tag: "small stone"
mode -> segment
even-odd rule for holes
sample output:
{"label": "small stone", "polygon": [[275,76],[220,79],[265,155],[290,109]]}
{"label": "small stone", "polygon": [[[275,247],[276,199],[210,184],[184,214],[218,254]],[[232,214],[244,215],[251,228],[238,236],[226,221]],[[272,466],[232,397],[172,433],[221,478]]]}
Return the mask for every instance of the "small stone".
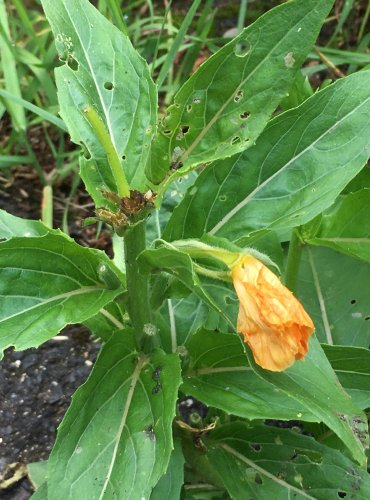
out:
{"label": "small stone", "polygon": [[38,356],[36,353],[33,353],[26,355],[22,362],[22,368],[26,370],[32,366],[36,365],[38,361]]}
{"label": "small stone", "polygon": [[51,404],[53,404],[59,401],[63,396],[63,391],[61,387],[58,383],[53,383],[53,381],[48,392],[47,401]]}

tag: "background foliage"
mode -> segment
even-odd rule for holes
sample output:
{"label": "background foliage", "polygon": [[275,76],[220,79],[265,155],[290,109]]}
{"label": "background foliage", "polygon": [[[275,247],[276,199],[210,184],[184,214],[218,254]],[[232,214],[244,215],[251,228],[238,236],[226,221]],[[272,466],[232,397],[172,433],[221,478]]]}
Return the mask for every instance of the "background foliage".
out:
{"label": "background foliage", "polygon": [[[75,394],[47,463],[41,464],[34,498],[184,498],[369,498],[370,480],[365,468],[368,442],[370,300],[369,275],[369,166],[370,66],[368,22],[370,8],[362,2],[299,0],[284,4],[240,1],[233,12],[233,32],[226,32],[221,15],[226,6],[209,0],[190,2],[183,11],[174,1],[162,6],[142,1],[124,3],[108,0],[90,3],[86,0],[44,0],[29,7],[20,0],[9,3],[0,0],[1,110],[3,125],[1,178],[11,182],[22,164],[34,169],[43,197],[34,222],[0,211],[1,350],[14,345],[18,350],[37,346],[57,334],[67,324],[84,323],[103,344],[88,381]],[[231,285],[199,274],[199,266],[205,263],[173,245],[181,238],[199,238],[219,248],[243,249],[248,244],[270,256],[314,320],[316,331],[307,357],[280,374],[257,367],[249,350],[234,333],[238,301]],[[103,215],[116,209],[116,195],[123,196],[125,187],[158,193],[156,204],[147,221],[146,242],[138,259],[134,258],[138,281],[150,284],[148,302],[151,312],[147,343],[142,350],[135,341],[137,322],[133,287],[119,240],[113,236],[113,258],[89,246],[80,233],[78,242],[71,238],[70,205],[80,189],[80,175],[90,196]],[[47,160],[35,148],[34,135],[49,148]],[[61,210],[54,211],[60,190],[66,190]]]}

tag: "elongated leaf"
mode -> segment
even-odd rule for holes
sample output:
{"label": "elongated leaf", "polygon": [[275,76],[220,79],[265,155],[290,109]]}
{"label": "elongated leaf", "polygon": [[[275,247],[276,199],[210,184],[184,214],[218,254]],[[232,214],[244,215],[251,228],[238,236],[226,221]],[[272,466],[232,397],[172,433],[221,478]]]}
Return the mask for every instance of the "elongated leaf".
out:
{"label": "elongated leaf", "polygon": [[298,498],[302,499],[323,500],[347,497],[366,500],[370,497],[370,478],[366,471],[357,467],[346,457],[338,451],[327,447],[317,442],[313,438],[298,434],[289,430],[260,426],[248,429],[244,423],[235,422],[224,426],[212,433],[207,441],[211,443],[208,449],[207,458],[224,483],[231,497],[236,500],[244,500],[248,498],[257,498],[261,500]]}
{"label": "elongated leaf", "polygon": [[350,395],[356,405],[363,409],[370,408],[370,351],[366,349],[354,347],[334,346],[323,345],[324,351],[336,373],[342,385]]}
{"label": "elongated leaf", "polygon": [[117,334],[103,347],[88,380],[77,392],[59,430],[55,446],[48,462],[48,490],[50,498],[71,499],[85,498],[110,500],[114,498],[122,500],[148,498],[151,490],[166,470],[172,450],[172,424],[180,379],[179,361],[177,355],[166,355],[159,351],[147,357],[136,353],[132,330]]}
{"label": "elongated leaf", "polygon": [[[82,176],[88,190],[97,204],[101,206],[107,203],[100,191],[107,190],[118,192],[107,158],[107,145],[102,143],[102,136],[110,136],[105,142],[111,142],[109,157],[115,156],[125,173],[131,189],[145,190],[146,186],[144,171],[149,151],[150,142],[156,123],[156,92],[146,63],[133,48],[129,38],[104,18],[88,0],[42,0],[42,4],[52,27],[60,59],[66,61],[64,65],[56,70],[56,76],[61,114],[75,143],[83,143],[89,152],[87,158],[81,159]],[[85,111],[90,108],[98,115],[97,119],[98,125],[92,126]]]}
{"label": "elongated leaf", "polygon": [[370,270],[368,264],[338,253],[330,249],[312,247],[304,250],[300,268],[297,293],[313,319],[319,340],[328,344],[338,344],[350,346],[364,347],[368,348],[370,341],[370,290],[369,286],[370,278]]}
{"label": "elongated leaf", "polygon": [[195,72],[189,80],[183,85],[174,98],[174,104],[170,106],[153,145],[153,152],[148,172],[149,178],[155,183],[161,182],[169,171],[170,166],[177,168],[182,167],[182,171],[198,164],[229,156],[245,149],[251,145],[261,132],[281,99],[288,90],[294,79],[296,73],[313,43],[326,16],[333,2],[329,0],[296,0],[273,9],[263,16],[215,54]]}
{"label": "elongated leaf", "polygon": [[[23,219],[12,215],[3,210],[0,210],[0,240],[6,240],[16,236],[21,237],[32,237],[43,236],[52,230],[39,221]],[[54,232],[57,234],[57,231]]]}
{"label": "elongated leaf", "polygon": [[41,237],[23,238],[15,237],[0,244],[0,351],[9,346],[13,345],[20,350],[36,346],[55,335],[67,324],[81,322],[95,315],[103,307],[123,291],[122,276],[104,253],[99,251],[81,247],[65,235],[50,234]]}
{"label": "elongated leaf", "polygon": [[63,131],[68,131],[63,121],[51,113],[42,108],[35,105],[30,102],[23,99],[14,94],[3,89],[0,89],[0,96],[9,101],[23,107],[24,108],[29,110],[33,113],[39,116],[43,119],[53,124],[59,128]]}
{"label": "elongated leaf", "polygon": [[202,172],[170,220],[163,236],[167,239],[179,239],[185,237],[200,237],[205,231],[240,242],[253,233],[270,228],[292,227],[307,222],[332,204],[346,184],[360,171],[370,154],[370,72],[360,72],[337,82],[308,99],[300,106],[273,119],[258,140],[255,146],[244,153],[211,165]]}
{"label": "elongated leaf", "polygon": [[162,500],[166,499],[171,500],[180,500],[181,491],[184,480],[184,458],[181,447],[181,441],[177,438],[174,442],[174,449],[171,455],[170,461],[165,475],[161,477],[161,478],[153,490],[150,496],[150,500]]}
{"label": "elongated leaf", "polygon": [[344,443],[351,452],[354,458],[363,466],[366,462],[364,450],[368,447],[368,429],[366,416],[351,400],[341,386],[317,339],[313,337],[310,341],[309,351],[303,361],[294,363],[290,368],[280,373],[276,373],[264,370],[255,363],[252,355],[248,347],[246,350],[251,366],[260,377],[269,382],[308,408],[318,419],[326,424]]}
{"label": "elongated leaf", "polygon": [[370,262],[370,189],[364,189],[347,196],[336,210],[323,218],[320,229],[315,238],[308,240],[309,244],[325,246],[354,257]]}
{"label": "elongated leaf", "polygon": [[218,408],[228,413],[250,419],[270,419],[316,421],[321,421],[311,411],[308,407],[259,377],[251,368],[240,338],[234,334],[224,334],[202,329],[191,338],[187,345],[190,362],[189,370],[185,373],[182,391],[187,394],[195,397],[207,405]]}
{"label": "elongated leaf", "polygon": [[[21,97],[20,83],[17,71],[16,62],[13,52],[11,48],[13,44],[10,35],[9,25],[4,0],[0,0],[0,24],[1,28],[0,41],[0,51],[2,67],[2,72],[4,76],[5,84],[6,89],[11,90],[16,97]],[[26,120],[24,108],[18,104],[16,104],[11,100],[6,100],[5,102],[9,113],[12,118],[12,125],[18,131],[26,129]]]}

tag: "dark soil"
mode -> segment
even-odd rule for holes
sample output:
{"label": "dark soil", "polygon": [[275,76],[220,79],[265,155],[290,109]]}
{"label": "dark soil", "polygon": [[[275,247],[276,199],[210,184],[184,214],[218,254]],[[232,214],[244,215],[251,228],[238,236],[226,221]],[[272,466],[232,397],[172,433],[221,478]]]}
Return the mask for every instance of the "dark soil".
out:
{"label": "dark soil", "polygon": [[[78,325],[66,328],[61,335],[52,339],[36,349],[29,349],[18,353],[11,349],[7,350],[0,366],[0,473],[10,464],[16,462],[25,464],[47,459],[54,442],[57,428],[70,404],[72,394],[87,378],[100,346],[94,342],[86,330]],[[31,484],[24,478],[20,483],[0,494],[1,498],[18,500],[28,498],[31,491]]]}

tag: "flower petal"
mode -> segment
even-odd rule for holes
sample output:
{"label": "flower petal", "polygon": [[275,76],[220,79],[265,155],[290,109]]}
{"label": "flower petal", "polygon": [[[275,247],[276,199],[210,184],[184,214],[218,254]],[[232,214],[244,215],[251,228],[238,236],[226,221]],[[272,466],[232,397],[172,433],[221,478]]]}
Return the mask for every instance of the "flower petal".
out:
{"label": "flower petal", "polygon": [[234,286],[240,302],[237,326],[238,331],[243,334],[245,341],[251,348],[257,363],[264,368],[273,371],[281,371],[287,368],[297,359],[301,359],[307,353],[309,336],[314,332],[314,324],[300,303],[294,296],[266,266],[252,256],[246,256],[232,271]]}

